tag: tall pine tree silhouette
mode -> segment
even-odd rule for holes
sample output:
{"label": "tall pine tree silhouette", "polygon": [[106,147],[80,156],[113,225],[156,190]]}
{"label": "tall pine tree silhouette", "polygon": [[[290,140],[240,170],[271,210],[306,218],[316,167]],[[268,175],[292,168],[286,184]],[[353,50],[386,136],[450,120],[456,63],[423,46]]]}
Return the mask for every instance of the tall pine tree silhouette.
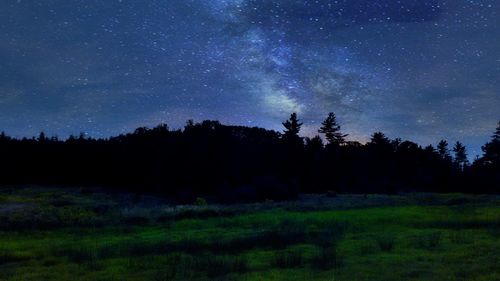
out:
{"label": "tall pine tree silhouette", "polygon": [[441,159],[448,162],[449,161],[451,161],[451,157],[449,148],[448,147],[448,143],[446,140],[442,140],[438,143],[437,150],[439,155]]}
{"label": "tall pine tree silhouette", "polygon": [[292,113],[289,119],[282,123],[285,128],[283,135],[283,139],[287,141],[294,141],[301,140],[299,136],[300,129],[303,124],[299,120],[296,113]]}
{"label": "tall pine tree silhouette", "polygon": [[325,120],[321,123],[322,125],[318,131],[320,133],[324,134],[326,139],[330,145],[341,145],[345,143],[345,138],[349,135],[345,134],[342,134],[340,125],[337,123],[335,114],[332,112],[330,112]]}
{"label": "tall pine tree silhouette", "polygon": [[453,149],[453,151],[455,154],[455,163],[458,167],[461,171],[462,170],[467,167],[468,163],[466,148],[461,142],[457,141]]}
{"label": "tall pine tree silhouette", "polygon": [[500,165],[500,120],[494,133],[491,138],[491,141],[486,144],[482,147],[482,149],[484,153],[483,160],[485,164],[490,165]]}

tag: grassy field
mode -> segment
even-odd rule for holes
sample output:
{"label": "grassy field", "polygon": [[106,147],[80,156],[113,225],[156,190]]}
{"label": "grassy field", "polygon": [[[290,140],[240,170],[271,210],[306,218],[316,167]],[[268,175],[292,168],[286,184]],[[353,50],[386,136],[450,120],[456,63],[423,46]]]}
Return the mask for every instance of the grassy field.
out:
{"label": "grassy field", "polygon": [[273,202],[229,206],[205,205],[203,200],[192,206],[174,206],[159,198],[126,194],[110,193],[89,189],[66,189],[31,187],[15,188],[2,187],[0,191],[0,280],[248,280],[500,280],[500,196],[489,196],[410,194],[393,196],[371,195],[343,195],[333,198],[318,196],[304,196],[295,202]]}

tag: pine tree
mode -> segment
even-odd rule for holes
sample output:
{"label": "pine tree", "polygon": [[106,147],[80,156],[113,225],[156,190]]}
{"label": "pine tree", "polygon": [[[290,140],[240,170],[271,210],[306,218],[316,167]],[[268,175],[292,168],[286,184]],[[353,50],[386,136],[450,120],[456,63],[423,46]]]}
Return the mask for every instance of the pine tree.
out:
{"label": "pine tree", "polygon": [[453,151],[455,154],[455,162],[461,171],[462,170],[468,165],[468,161],[467,157],[466,148],[463,144],[458,141],[457,141],[453,149]]}
{"label": "pine tree", "polygon": [[492,141],[500,142],[500,120],[497,125],[497,127],[495,131],[495,132],[492,137]]}
{"label": "pine tree", "polygon": [[394,142],[389,139],[384,133],[380,132],[375,132],[377,133],[372,134],[370,141],[370,142],[367,143],[367,147],[374,151],[378,151],[378,153],[382,153],[383,154],[387,153],[394,152],[396,147],[400,144],[400,140],[396,139]]}
{"label": "pine tree", "polygon": [[305,140],[305,144],[306,150],[313,151],[321,151],[324,147],[323,141],[322,140],[320,136],[316,136],[312,138],[306,138]]}
{"label": "pine tree", "polygon": [[370,144],[375,145],[387,146],[391,145],[391,144],[390,140],[386,137],[384,133],[380,132],[375,132],[371,137]]}
{"label": "pine tree", "polygon": [[153,131],[158,133],[162,133],[170,131],[169,130],[168,125],[164,123],[160,123],[160,124],[153,128]]}
{"label": "pine tree", "polygon": [[321,123],[322,125],[318,131],[320,133],[325,134],[325,137],[329,144],[336,145],[341,145],[345,143],[345,138],[349,135],[345,134],[342,134],[340,125],[337,123],[335,114],[332,112],[330,112],[325,120]]}
{"label": "pine tree", "polygon": [[40,142],[44,142],[48,139],[47,138],[44,132],[41,132],[39,135],[38,139],[36,139]]}
{"label": "pine tree", "polygon": [[285,130],[283,134],[283,138],[286,140],[300,139],[299,134],[301,127],[304,123],[300,123],[296,113],[292,113],[289,119],[282,123],[285,128]]}
{"label": "pine tree", "polygon": [[486,164],[495,164],[500,165],[500,123],[499,121],[497,127],[491,138],[491,141],[485,144],[482,148],[482,149],[484,153],[483,159]]}
{"label": "pine tree", "polygon": [[450,161],[451,159],[450,151],[448,147],[448,143],[446,140],[442,140],[438,143],[437,150],[438,148],[438,153],[441,159],[446,161]]}

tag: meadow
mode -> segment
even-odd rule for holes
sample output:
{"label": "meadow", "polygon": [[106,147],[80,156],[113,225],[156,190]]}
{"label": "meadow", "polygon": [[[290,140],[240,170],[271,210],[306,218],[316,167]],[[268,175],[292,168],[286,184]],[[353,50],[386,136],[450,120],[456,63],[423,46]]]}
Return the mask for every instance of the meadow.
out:
{"label": "meadow", "polygon": [[159,197],[115,192],[88,188],[27,187],[0,187],[0,280],[215,280],[464,280],[500,280],[500,197],[491,195],[435,194],[366,195],[341,195],[334,197],[318,195],[303,195],[297,201],[226,205],[208,204],[200,197],[195,204],[179,206]]}

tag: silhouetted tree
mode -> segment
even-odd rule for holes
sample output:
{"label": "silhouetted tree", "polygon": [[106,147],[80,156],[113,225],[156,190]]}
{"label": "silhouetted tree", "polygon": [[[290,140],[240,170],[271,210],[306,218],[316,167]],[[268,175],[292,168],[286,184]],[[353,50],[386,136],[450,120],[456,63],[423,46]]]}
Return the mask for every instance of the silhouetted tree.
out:
{"label": "silhouetted tree", "polygon": [[349,136],[346,134],[342,134],[340,125],[337,123],[335,114],[332,112],[330,112],[325,120],[321,123],[322,125],[318,131],[320,133],[324,134],[326,139],[330,145],[341,145],[345,143],[345,137]]}
{"label": "silhouetted tree", "polygon": [[458,141],[455,144],[454,148],[453,146],[453,151],[455,155],[455,157],[454,161],[457,166],[460,170],[462,170],[467,167],[468,163],[466,148],[463,144]]}
{"label": "silhouetted tree", "polygon": [[332,190],[340,192],[373,193],[390,193],[404,191],[449,192],[477,192],[500,193],[500,123],[490,141],[483,147],[484,155],[468,167],[465,147],[459,142],[454,146],[455,161],[442,161],[451,158],[446,141],[441,141],[436,152],[430,145],[424,148],[413,142],[399,139],[390,139],[380,132],[373,134],[370,141],[364,145],[358,142],[347,142],[340,146],[324,146],[320,137],[305,138],[305,146],[299,135],[302,124],[294,113],[288,121],[283,122],[285,129],[283,134],[267,129],[223,125],[217,121],[187,122],[184,130],[170,131],[167,125],[161,124],[151,129],[143,127],[129,133],[105,139],[97,139],[82,134],[63,140],[56,137],[47,138],[45,134],[36,137],[16,139],[0,132],[0,184],[11,185],[28,184],[111,187],[139,192],[155,192],[172,198],[180,202],[190,202],[197,197],[213,198],[226,203],[272,199],[276,200],[294,198],[299,190],[304,193],[325,192]]}
{"label": "silhouetted tree", "polygon": [[[87,138],[86,134],[84,132],[80,132],[79,136],[79,140],[81,141],[85,141]],[[148,130],[147,127],[146,130]]]}
{"label": "silhouetted tree", "polygon": [[[384,133],[380,132],[375,132],[371,137],[370,142],[367,144],[370,146],[376,147],[384,149],[390,149],[392,146],[393,148],[393,143],[386,137]],[[398,144],[399,142],[397,139],[396,140],[394,143]]]}
{"label": "silhouetted tree", "polygon": [[40,142],[44,142],[47,141],[47,138],[44,132],[41,132],[39,135],[38,139],[36,139]]}
{"label": "silhouetted tree", "polygon": [[168,130],[168,125],[164,123],[160,123],[160,124],[156,126],[156,127],[152,130],[158,133],[163,133],[168,132],[169,128]]}
{"label": "silhouetted tree", "polygon": [[487,165],[500,165],[500,120],[494,133],[491,138],[491,141],[485,144],[482,148],[483,152],[484,152],[483,159],[484,163]]}
{"label": "silhouetted tree", "polygon": [[324,145],[322,140],[321,137],[317,136],[316,136],[312,138],[306,138],[305,144],[306,150],[311,151],[316,151],[314,152],[320,151],[323,149]]}
{"label": "silhouetted tree", "polygon": [[499,141],[500,141],[500,121],[498,121],[496,129],[492,137],[492,140]]}
{"label": "silhouetted tree", "polygon": [[299,122],[299,120],[296,113],[292,113],[289,119],[282,123],[285,128],[283,135],[284,140],[298,140],[300,139],[299,134],[301,127],[304,123]]}
{"label": "silhouetted tree", "polygon": [[438,144],[437,148],[440,158],[445,161],[451,161],[451,157],[449,148],[448,147],[448,142],[445,140],[441,140]]}
{"label": "silhouetted tree", "polygon": [[424,150],[426,153],[431,154],[435,153],[436,152],[435,148],[431,145],[429,145],[425,147]]}

